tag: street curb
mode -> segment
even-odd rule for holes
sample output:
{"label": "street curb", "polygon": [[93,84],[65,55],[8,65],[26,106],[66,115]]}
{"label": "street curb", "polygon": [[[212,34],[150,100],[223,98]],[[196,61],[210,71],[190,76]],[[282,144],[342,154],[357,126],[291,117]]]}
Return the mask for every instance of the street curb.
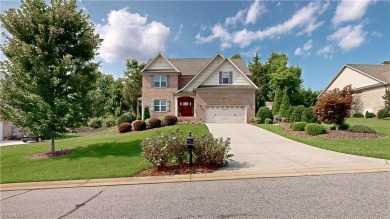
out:
{"label": "street curb", "polygon": [[326,168],[315,168],[301,169],[283,170],[261,171],[229,171],[223,170],[208,174],[189,174],[183,175],[161,176],[139,177],[112,178],[100,179],[75,180],[59,181],[37,182],[20,183],[0,184],[0,191],[32,190],[41,189],[70,188],[104,186],[127,185],[152,184],[164,183],[187,182],[214,181],[219,180],[249,179],[252,178],[271,178],[284,177],[307,176],[337,174],[360,173],[390,172],[390,165],[373,165],[369,166],[336,167]]}

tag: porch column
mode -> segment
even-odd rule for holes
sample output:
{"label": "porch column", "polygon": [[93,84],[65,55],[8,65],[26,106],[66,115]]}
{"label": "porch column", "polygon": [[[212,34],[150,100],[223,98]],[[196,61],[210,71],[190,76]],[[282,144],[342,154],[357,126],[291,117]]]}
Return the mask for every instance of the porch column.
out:
{"label": "porch column", "polygon": [[175,116],[178,117],[178,97],[176,96],[174,96],[175,104]]}

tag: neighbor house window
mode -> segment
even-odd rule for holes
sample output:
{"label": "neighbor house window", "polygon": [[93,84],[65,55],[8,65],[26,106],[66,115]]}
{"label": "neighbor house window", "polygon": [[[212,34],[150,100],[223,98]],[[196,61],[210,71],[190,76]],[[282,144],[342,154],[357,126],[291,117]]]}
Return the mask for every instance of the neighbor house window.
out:
{"label": "neighbor house window", "polygon": [[160,87],[164,88],[165,87],[169,87],[168,82],[168,78],[170,78],[166,75],[161,75],[163,76],[152,76],[153,84],[154,87]]}
{"label": "neighbor house window", "polygon": [[165,100],[154,100],[153,104],[154,106],[154,111],[157,112],[165,112],[169,111],[167,109],[167,102],[169,101]]}
{"label": "neighbor house window", "polygon": [[219,84],[232,84],[232,71],[220,71],[219,74]]}

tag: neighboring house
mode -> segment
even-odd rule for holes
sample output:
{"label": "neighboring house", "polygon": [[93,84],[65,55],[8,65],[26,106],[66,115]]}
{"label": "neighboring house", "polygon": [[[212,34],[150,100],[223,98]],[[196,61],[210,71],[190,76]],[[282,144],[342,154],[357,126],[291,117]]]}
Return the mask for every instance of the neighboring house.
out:
{"label": "neighboring house", "polygon": [[385,91],[390,89],[390,64],[375,65],[355,64],[345,64],[339,71],[336,75],[322,92],[319,96],[321,96],[324,92],[332,89],[337,88],[341,89],[347,85],[352,85],[355,95],[355,102],[353,110],[355,112],[360,112],[364,114],[367,111],[377,113],[380,109],[384,108],[384,101],[382,97],[385,93]]}
{"label": "neighboring house", "polygon": [[[0,120],[0,142],[3,140],[7,139],[11,139],[11,136],[16,136],[20,137],[19,134],[19,130],[14,126],[10,123],[3,121]],[[0,71],[0,83],[2,83],[2,81],[9,80],[9,76],[7,73]]]}
{"label": "neighboring house", "polygon": [[230,59],[218,54],[213,58],[199,58],[167,59],[159,52],[147,65],[142,71],[142,113],[144,113],[144,107],[149,106],[151,118],[159,118],[169,115],[174,115],[178,117],[179,121],[189,121],[216,123],[244,123],[249,122],[249,118],[255,116],[255,93],[258,88],[248,77],[250,74],[248,67],[243,59]]}

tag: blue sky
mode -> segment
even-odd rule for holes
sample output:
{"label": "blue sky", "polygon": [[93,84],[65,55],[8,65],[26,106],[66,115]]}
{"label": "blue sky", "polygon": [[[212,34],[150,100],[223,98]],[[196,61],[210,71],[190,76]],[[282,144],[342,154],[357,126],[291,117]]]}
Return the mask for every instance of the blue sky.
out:
{"label": "blue sky", "polygon": [[[95,59],[101,62],[101,72],[119,77],[123,75],[126,59],[133,58],[143,61],[153,57],[160,51],[167,57],[183,58],[212,57],[218,52],[226,56],[238,53],[248,62],[257,50],[260,54],[262,61],[266,61],[272,52],[285,52],[289,57],[289,65],[296,65],[301,67],[305,86],[316,90],[323,89],[341,67],[345,64],[379,64],[385,60],[390,60],[390,2],[377,0],[357,1],[280,1],[276,0],[266,1],[105,1],[78,0],[79,8],[89,13],[97,31],[104,40],[99,51],[100,55]],[[2,1],[1,6],[2,13],[10,7],[19,7],[19,1]]]}

